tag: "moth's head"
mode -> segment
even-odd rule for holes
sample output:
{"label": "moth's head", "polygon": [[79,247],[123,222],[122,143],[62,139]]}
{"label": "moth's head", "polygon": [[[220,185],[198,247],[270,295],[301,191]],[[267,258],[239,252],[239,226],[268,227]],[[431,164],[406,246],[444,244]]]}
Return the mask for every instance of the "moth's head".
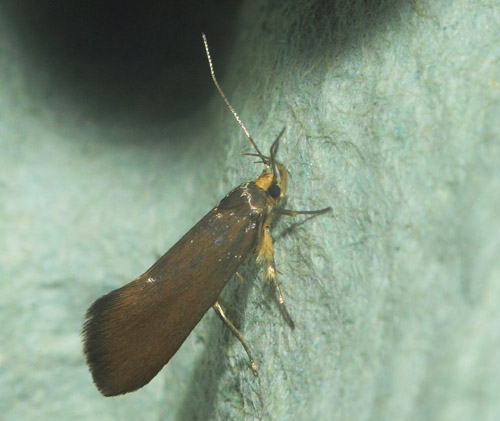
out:
{"label": "moth's head", "polygon": [[286,193],[288,184],[288,176],[287,171],[283,165],[276,160],[276,155],[278,150],[280,138],[284,131],[284,128],[273,143],[270,149],[270,153],[269,157],[262,156],[263,161],[265,168],[261,175],[256,180],[256,185],[267,193],[270,203],[273,207],[278,205],[282,200]]}
{"label": "moth's head", "polygon": [[265,164],[265,169],[255,182],[257,186],[266,192],[273,207],[278,205],[282,200],[286,194],[288,181],[288,176],[287,171],[281,163],[275,162],[275,174],[268,164]]}

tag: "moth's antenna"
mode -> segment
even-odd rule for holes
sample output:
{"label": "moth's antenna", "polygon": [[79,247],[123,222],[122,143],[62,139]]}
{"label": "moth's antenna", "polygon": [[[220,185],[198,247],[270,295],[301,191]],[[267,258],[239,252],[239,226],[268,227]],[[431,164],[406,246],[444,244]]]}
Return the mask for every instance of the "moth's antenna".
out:
{"label": "moth's antenna", "polygon": [[211,75],[214,83],[216,87],[223,99],[229,109],[235,118],[247,137],[250,141],[257,153],[264,163],[269,161],[265,156],[261,153],[254,140],[238,115],[228,100],[221,88],[216,78],[209,49],[208,44],[206,37],[204,33],[202,33],[203,40],[209,64]]}

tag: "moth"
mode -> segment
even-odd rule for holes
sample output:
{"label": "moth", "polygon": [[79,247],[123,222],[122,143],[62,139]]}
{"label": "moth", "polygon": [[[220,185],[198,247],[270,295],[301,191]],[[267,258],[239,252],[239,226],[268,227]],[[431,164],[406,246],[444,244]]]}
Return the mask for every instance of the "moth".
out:
{"label": "moth", "polygon": [[91,305],[86,314],[82,332],[85,357],[95,384],[103,396],[114,396],[137,390],[151,381],[176,352],[207,311],[212,307],[225,324],[242,344],[248,356],[254,375],[258,373],[257,365],[242,335],[226,316],[220,294],[227,282],[236,274],[239,267],[255,252],[257,262],[265,265],[265,278],[273,281],[282,311],[293,326],[278,283],[271,232],[271,223],[275,215],[295,216],[299,214],[320,214],[329,211],[331,207],[310,211],[297,211],[279,208],[287,191],[288,183],[287,169],[276,158],[283,129],[271,146],[269,155],[263,154],[222,91],[216,78],[206,37],[202,35],[213,81],[221,96],[256,151],[248,155],[256,156],[263,165],[263,171],[256,179],[245,182],[231,191],[205,216],[195,225],[168,251],[143,274],[124,286],[112,291],[98,299]]}

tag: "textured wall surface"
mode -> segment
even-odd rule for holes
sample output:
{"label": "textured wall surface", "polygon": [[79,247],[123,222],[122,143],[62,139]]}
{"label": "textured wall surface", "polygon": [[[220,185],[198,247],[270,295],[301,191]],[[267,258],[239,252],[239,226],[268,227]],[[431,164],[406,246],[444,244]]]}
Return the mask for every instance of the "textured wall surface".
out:
{"label": "textured wall surface", "polygon": [[[500,170],[500,5],[498,1],[260,1],[243,2],[238,10],[207,13],[215,34],[201,22],[181,29],[195,41],[185,44],[187,58],[181,69],[152,67],[152,73],[170,80],[156,92],[143,68],[140,86],[132,86],[133,74],[121,86],[113,75],[99,85],[99,63],[105,73],[110,63],[78,61],[79,46],[70,35],[57,37],[56,47],[72,50],[71,60],[62,66],[46,49],[34,55],[34,40],[48,43],[43,32],[29,39],[24,24],[15,20],[20,11],[0,6],[0,402],[1,417],[8,420],[263,419],[290,420],[500,420]],[[253,377],[242,347],[209,312],[166,368],[145,389],[119,398],[102,398],[94,388],[83,358],[79,334],[85,309],[99,296],[126,283],[144,271],[232,187],[258,174],[261,168],[239,153],[251,151],[248,143],[211,84],[201,42],[201,28],[206,31],[222,86],[260,146],[266,150],[283,126],[287,125],[279,156],[291,173],[287,207],[298,209],[333,207],[333,213],[313,218],[280,218],[273,229],[283,294],[297,327],[292,331],[280,314],[272,288],[262,281],[262,273],[253,263],[241,271],[247,282],[232,281],[222,295],[235,307],[236,319],[260,366],[260,377]],[[66,74],[69,68],[83,70],[90,83]],[[65,31],[90,29],[70,21]],[[190,79],[204,87],[189,90]],[[189,83],[175,87],[182,76]]]}

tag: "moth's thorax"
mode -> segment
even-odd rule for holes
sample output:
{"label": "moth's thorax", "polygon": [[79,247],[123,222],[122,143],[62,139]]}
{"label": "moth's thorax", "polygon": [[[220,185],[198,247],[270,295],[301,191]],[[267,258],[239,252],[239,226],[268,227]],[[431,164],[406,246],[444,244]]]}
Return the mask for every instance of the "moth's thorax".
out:
{"label": "moth's thorax", "polygon": [[238,189],[241,191],[240,197],[245,201],[246,206],[248,206],[251,213],[257,214],[261,214],[267,209],[268,205],[268,197],[267,193],[257,186],[256,181],[251,181],[241,184]]}

